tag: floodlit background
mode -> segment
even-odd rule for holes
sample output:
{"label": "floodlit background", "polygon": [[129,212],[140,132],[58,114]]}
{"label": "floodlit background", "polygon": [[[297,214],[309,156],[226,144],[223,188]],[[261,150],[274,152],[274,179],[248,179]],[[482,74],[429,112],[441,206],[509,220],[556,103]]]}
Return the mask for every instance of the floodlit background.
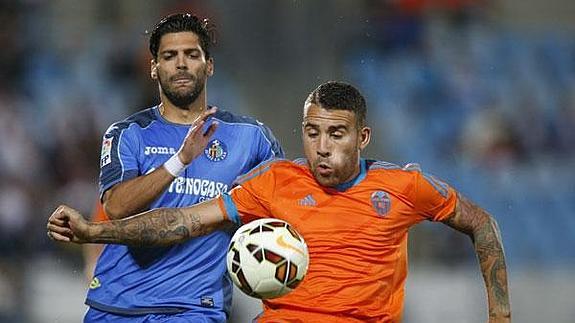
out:
{"label": "floodlit background", "polygon": [[[300,116],[304,99],[317,84],[332,79],[349,81],[360,88],[368,101],[369,121],[375,134],[366,156],[401,164],[418,161],[425,170],[443,179],[491,212],[500,223],[508,260],[513,314],[516,322],[575,322],[575,65],[575,2],[568,0],[425,0],[351,1],[301,0],[199,1],[25,0],[0,2],[0,322],[80,322],[85,309],[83,302],[87,285],[82,272],[81,248],[50,243],[45,234],[45,220],[58,204],[67,203],[89,214],[97,198],[97,181],[101,136],[110,123],[158,102],[157,87],[149,78],[149,56],[145,32],[166,14],[188,10],[211,18],[217,27],[214,76],[208,82],[209,103],[224,109],[255,116],[272,127],[291,159],[300,156]],[[414,229],[410,238],[410,273],[407,286],[405,322],[483,322],[487,315],[480,272],[469,239],[438,224],[425,223]],[[258,304],[243,297],[236,297],[233,322],[247,322],[259,311]]]}

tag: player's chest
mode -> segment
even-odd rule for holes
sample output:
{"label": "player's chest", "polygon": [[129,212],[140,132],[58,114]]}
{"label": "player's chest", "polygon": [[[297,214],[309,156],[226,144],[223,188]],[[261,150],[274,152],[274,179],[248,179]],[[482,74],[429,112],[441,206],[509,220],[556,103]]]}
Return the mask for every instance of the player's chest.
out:
{"label": "player's chest", "polygon": [[[217,174],[224,173],[232,180],[243,172],[250,163],[253,158],[250,147],[245,143],[249,144],[249,140],[242,141],[240,137],[236,136],[228,129],[218,129],[205,147],[202,147],[199,155],[186,170],[184,177],[203,175],[208,175],[217,176]],[[171,128],[162,128],[142,136],[138,154],[138,164],[142,173],[148,173],[159,167],[178,151],[186,136],[187,132],[187,128],[181,127],[173,127]]]}
{"label": "player's chest", "polygon": [[403,232],[412,222],[412,207],[408,204],[398,195],[383,189],[373,188],[353,188],[345,192],[338,192],[332,193],[319,190],[311,191],[302,186],[298,188],[293,185],[276,195],[274,199],[274,214],[281,214],[281,218],[295,225],[305,236],[305,232],[331,232],[336,233],[340,232],[361,231],[380,236],[393,236],[399,232]]}

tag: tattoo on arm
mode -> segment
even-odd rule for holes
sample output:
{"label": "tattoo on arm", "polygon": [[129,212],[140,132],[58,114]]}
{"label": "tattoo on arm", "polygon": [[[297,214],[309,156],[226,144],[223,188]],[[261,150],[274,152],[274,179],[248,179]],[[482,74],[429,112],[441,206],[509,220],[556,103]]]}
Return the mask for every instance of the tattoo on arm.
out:
{"label": "tattoo on arm", "polygon": [[149,211],[136,216],[131,217],[120,220],[103,223],[94,242],[101,243],[107,243],[124,244],[141,247],[164,246],[183,242],[193,237],[204,235],[212,231],[216,227],[203,224],[200,215],[195,213],[186,213],[182,209],[174,208],[163,208]]}
{"label": "tattoo on arm", "polygon": [[455,214],[448,218],[444,223],[457,230],[469,235],[473,242],[483,276],[488,295],[489,311],[489,317],[499,317],[510,318],[510,308],[507,278],[507,271],[500,232],[496,222],[489,214],[482,209],[465,198],[460,196]]}

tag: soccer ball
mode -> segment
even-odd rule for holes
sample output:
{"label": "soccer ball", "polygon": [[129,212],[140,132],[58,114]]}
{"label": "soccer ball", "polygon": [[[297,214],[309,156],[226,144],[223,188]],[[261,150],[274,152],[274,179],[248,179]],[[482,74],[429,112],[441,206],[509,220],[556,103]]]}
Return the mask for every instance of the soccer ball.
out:
{"label": "soccer ball", "polygon": [[301,235],[296,232],[290,224],[277,219],[266,218],[253,221],[240,227],[231,239],[227,255],[227,269],[235,285],[248,295],[260,299],[276,298],[284,295],[296,288],[303,279],[308,269],[309,257],[307,246]]}

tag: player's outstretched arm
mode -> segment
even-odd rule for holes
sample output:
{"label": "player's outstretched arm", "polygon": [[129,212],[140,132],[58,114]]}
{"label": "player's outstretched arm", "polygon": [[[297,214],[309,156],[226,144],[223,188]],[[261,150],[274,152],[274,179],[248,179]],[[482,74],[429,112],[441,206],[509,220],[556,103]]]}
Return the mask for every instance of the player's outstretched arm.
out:
{"label": "player's outstretched arm", "polygon": [[229,222],[214,199],[187,208],[162,208],[152,210],[119,220],[100,222],[87,222],[80,213],[70,207],[63,205],[57,208],[50,217],[47,224],[48,236],[56,241],[80,243],[93,243],[122,244],[140,247],[163,246],[177,244],[198,236],[205,235],[221,227]]}
{"label": "player's outstretched arm", "polygon": [[500,232],[496,221],[485,211],[464,197],[459,194],[456,209],[454,214],[444,221],[445,224],[470,236],[473,242],[474,246],[480,265],[486,288],[488,297],[489,315],[489,322],[511,322],[511,313],[507,277],[507,271]]}
{"label": "player's outstretched arm", "polygon": [[[103,204],[107,215],[112,219],[120,219],[128,215],[134,214],[148,208],[150,204],[162,194],[178,174],[171,173],[165,163],[164,167],[160,167],[152,172],[115,185],[105,192],[103,199]],[[207,119],[215,114],[218,108],[213,108],[203,112],[190,126],[190,128],[179,150],[176,155],[180,165],[187,167],[195,158],[201,154],[215,131],[217,127],[217,122],[212,123],[204,133],[203,126]]]}

